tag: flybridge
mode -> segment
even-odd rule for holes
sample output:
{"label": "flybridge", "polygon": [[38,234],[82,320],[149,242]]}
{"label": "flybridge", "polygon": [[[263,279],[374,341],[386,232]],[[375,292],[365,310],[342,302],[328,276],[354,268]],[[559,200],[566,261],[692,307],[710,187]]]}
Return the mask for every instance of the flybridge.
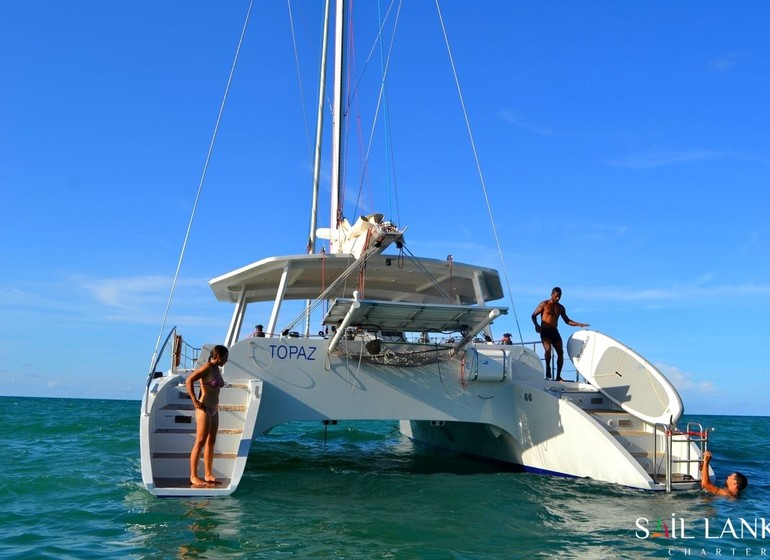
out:
{"label": "flybridge", "polygon": [[[364,294],[366,299],[394,301],[394,289],[398,289],[397,301],[446,304],[449,300],[454,304],[480,304],[501,299],[504,295],[498,272],[493,269],[444,260],[425,258],[400,260],[397,255],[376,254],[366,260],[366,282]],[[275,300],[276,289],[282,289],[285,299],[314,299],[344,273],[355,260],[351,255],[317,253],[313,254],[268,257],[213,279],[209,283],[217,300],[236,304],[241,298],[247,303]],[[353,298],[353,291],[360,289],[355,283],[339,285],[326,294],[328,299]]]}

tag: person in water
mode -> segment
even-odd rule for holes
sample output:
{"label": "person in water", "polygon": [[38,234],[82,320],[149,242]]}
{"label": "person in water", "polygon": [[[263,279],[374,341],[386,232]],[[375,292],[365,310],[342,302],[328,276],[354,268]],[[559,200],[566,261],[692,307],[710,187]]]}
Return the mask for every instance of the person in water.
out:
{"label": "person in water", "polygon": [[718,487],[711,482],[709,478],[709,464],[712,458],[711,451],[705,451],[702,458],[701,475],[701,487],[712,494],[734,498],[738,498],[741,491],[747,487],[748,483],[746,476],[738,472],[731,473],[726,479],[726,486],[722,488]]}
{"label": "person in water", "polygon": [[[536,332],[540,334],[545,353],[546,378],[551,380],[551,365],[552,347],[557,353],[557,370],[556,381],[562,381],[561,374],[564,360],[563,351],[563,342],[557,327],[559,316],[570,326],[585,327],[590,325],[571,320],[567,315],[565,307],[559,303],[562,295],[561,287],[554,287],[551,293],[551,298],[540,303],[531,316]],[[537,316],[541,316],[540,325],[537,320]]]}
{"label": "person in water", "polygon": [[[213,474],[213,468],[214,450],[219,422],[218,410],[220,389],[225,385],[220,369],[228,360],[229,351],[225,346],[217,345],[211,350],[208,362],[194,371],[186,380],[186,386],[195,409],[196,423],[196,436],[190,457],[190,481],[193,487],[209,487],[220,483]],[[204,479],[198,477],[198,465],[202,448],[204,456]],[[196,397],[194,385],[200,380],[200,393]]]}

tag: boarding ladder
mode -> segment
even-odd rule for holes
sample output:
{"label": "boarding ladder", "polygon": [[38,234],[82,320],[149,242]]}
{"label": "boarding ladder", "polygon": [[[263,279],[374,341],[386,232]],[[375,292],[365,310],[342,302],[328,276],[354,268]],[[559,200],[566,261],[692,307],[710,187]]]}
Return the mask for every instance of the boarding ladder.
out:
{"label": "boarding ladder", "polygon": [[[674,472],[674,464],[685,464],[687,473],[696,479],[692,472],[694,464],[696,473],[703,454],[708,448],[709,436],[713,428],[704,429],[700,423],[694,422],[688,422],[684,430],[679,430],[673,425],[658,423],[654,425],[653,438],[654,457],[661,457],[665,462],[665,492],[671,492]],[[684,457],[674,459],[673,450],[675,445],[685,449]],[[693,442],[698,448],[697,456],[693,456],[692,449]],[[659,455],[659,444],[664,447]]]}

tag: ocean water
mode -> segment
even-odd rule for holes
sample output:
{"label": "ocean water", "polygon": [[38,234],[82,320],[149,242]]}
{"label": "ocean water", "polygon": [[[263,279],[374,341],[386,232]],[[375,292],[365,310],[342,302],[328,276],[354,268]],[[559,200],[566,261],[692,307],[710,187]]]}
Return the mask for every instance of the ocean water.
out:
{"label": "ocean water", "polygon": [[712,437],[713,465],[720,481],[735,469],[747,474],[750,485],[739,501],[712,497],[697,491],[669,495],[636,491],[590,481],[511,473],[468,459],[429,453],[400,436],[395,423],[369,422],[343,423],[327,428],[313,424],[285,425],[254,442],[242,484],[231,497],[200,499],[158,499],[145,492],[141,483],[138,437],[139,402],[0,397],[0,467],[0,558],[180,558],[406,559],[605,558],[756,558],[770,555],[770,478],[768,470],[770,418],[710,416],[686,417],[717,428]]}

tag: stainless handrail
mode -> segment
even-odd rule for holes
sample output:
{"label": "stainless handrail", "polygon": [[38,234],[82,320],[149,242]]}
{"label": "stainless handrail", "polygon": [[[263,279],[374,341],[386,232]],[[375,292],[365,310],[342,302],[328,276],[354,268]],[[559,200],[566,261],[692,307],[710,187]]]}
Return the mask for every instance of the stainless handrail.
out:
{"label": "stainless handrail", "polygon": [[166,347],[169,341],[176,332],[177,327],[175,325],[170,331],[163,343],[149,371],[147,380],[146,389],[149,390],[150,385],[152,381],[155,377],[156,369],[162,357]]}
{"label": "stainless handrail", "polygon": [[[149,393],[152,382],[156,377],[158,372],[156,371],[159,363],[171,339],[175,340],[171,350],[171,365],[170,369],[171,373],[176,373],[178,367],[188,370],[193,369],[201,351],[201,347],[195,347],[185,342],[181,336],[177,336],[177,328],[175,325],[170,331],[160,348],[149,371],[145,391],[145,414],[148,414],[149,398]],[[180,347],[176,347],[177,343]],[[177,364],[177,357],[179,361]]]}
{"label": "stainless handrail", "polygon": [[170,331],[159,350],[148,373],[144,397],[145,407],[144,414],[148,414],[149,398],[149,392],[152,381],[155,377],[156,369],[161,358],[169,341],[176,332],[176,325]]}

